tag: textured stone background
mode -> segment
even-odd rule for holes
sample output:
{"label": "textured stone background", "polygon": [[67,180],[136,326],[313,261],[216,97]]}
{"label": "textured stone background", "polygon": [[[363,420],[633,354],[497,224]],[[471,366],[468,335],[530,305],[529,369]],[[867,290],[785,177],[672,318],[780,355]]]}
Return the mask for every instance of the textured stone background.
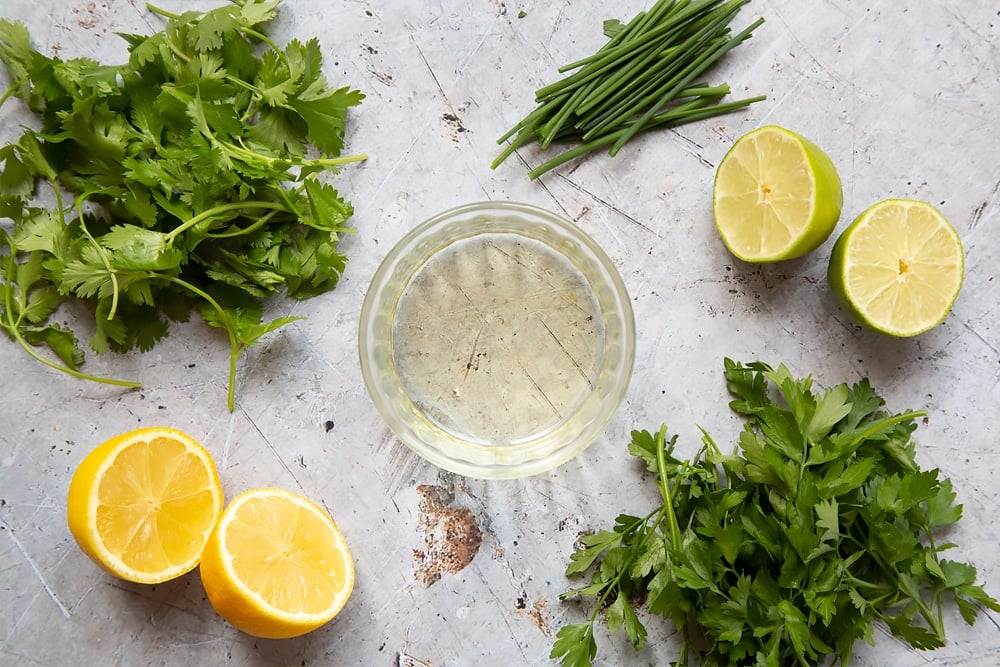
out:
{"label": "textured stone background", "polygon": [[[701,425],[728,444],[740,425],[729,415],[721,371],[723,357],[782,362],[826,385],[868,376],[893,410],[926,409],[930,417],[917,433],[920,462],[953,478],[966,518],[948,537],[962,547],[953,556],[974,562],[992,595],[1000,595],[997,488],[1000,406],[1000,136],[995,125],[1000,96],[1000,18],[993,3],[959,0],[926,3],[754,0],[736,18],[739,28],[761,15],[768,21],[709,78],[730,83],[736,96],[764,93],[769,99],[745,112],[640,138],[613,160],[598,155],[529,183],[525,172],[543,157],[529,148],[491,172],[497,137],[531,108],[533,90],[553,80],[558,66],[596,50],[608,11],[629,19],[645,2],[448,0],[434,2],[286,0],[273,32],[277,39],[320,37],[330,80],[359,88],[369,96],[352,117],[347,149],[369,153],[368,162],[347,168],[335,183],[355,203],[358,234],[343,241],[351,262],[337,291],[303,303],[274,301],[272,314],[305,316],[242,358],[235,413],[225,408],[226,342],[198,322],[176,326],[170,338],[148,354],[89,358],[88,371],[142,380],[142,391],[124,392],[59,376],[28,358],[10,341],[0,344],[0,661],[3,665],[544,665],[556,629],[583,617],[581,609],[556,598],[569,585],[562,572],[579,532],[605,526],[622,510],[641,512],[656,499],[651,490],[631,485],[639,470],[625,449],[630,429],[667,425],[682,436],[682,453],[695,452]],[[482,199],[516,199],[564,214],[597,240],[619,267],[633,300],[639,335],[635,375],[625,403],[603,436],[579,458],[546,475],[501,484],[457,477],[417,460],[387,429],[365,394],[357,358],[356,325],[367,283],[382,257],[409,228],[445,208]],[[243,636],[213,615],[195,574],[155,588],[129,585],[100,574],[74,544],[65,525],[65,493],[72,470],[91,447],[121,431],[151,423],[176,426],[201,439],[217,458],[227,494],[268,483],[295,489],[322,503],[341,524],[357,560],[358,585],[348,606],[332,624],[300,639],[277,642]],[[715,166],[736,137],[764,123],[778,123],[808,136],[828,151],[845,181],[842,228],[865,207],[885,197],[917,197],[939,206],[963,236],[967,257],[966,283],[952,315],[940,327],[914,340],[890,340],[859,330],[833,305],[823,277],[832,241],[804,259],[761,268],[739,264],[728,255],[711,225],[710,196]],[[0,14],[27,22],[36,47],[50,53],[119,62],[126,51],[114,32],[152,32],[162,25],[138,0],[4,0]],[[948,647],[932,654],[915,653],[879,629],[876,647],[858,646],[856,666],[993,665],[1000,663],[1000,624],[989,614],[970,630],[951,612]],[[666,623],[649,622],[650,644],[640,653],[600,634],[600,664],[662,665],[674,658],[679,643]],[[0,107],[0,140],[11,141],[33,119],[16,99]],[[163,1],[172,8],[206,8],[210,3]],[[63,317],[73,326],[87,327],[71,307]]]}

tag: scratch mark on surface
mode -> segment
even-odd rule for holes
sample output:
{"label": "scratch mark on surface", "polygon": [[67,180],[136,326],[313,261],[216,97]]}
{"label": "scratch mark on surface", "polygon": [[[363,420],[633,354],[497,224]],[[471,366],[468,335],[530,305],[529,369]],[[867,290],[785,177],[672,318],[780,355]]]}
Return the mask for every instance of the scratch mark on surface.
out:
{"label": "scratch mark on surface", "polygon": [[455,283],[450,283],[465,299],[469,304],[469,305],[477,315],[482,322],[484,326],[488,323],[485,315],[472,298],[468,294],[461,284]]}
{"label": "scratch mark on surface", "polygon": [[570,361],[574,367],[585,380],[592,389],[593,387],[593,381],[582,367],[576,358],[569,351],[542,318],[536,315],[536,318],[542,326],[556,343],[560,349]]}
{"label": "scratch mark on surface", "polygon": [[559,410],[551,401],[545,392],[529,372],[523,365],[520,365],[520,369],[529,380],[544,401],[558,418],[562,420],[563,416]]}
{"label": "scratch mark on surface", "polygon": [[438,78],[436,73],[424,54],[418,43],[412,41],[419,57],[425,66],[434,83],[435,87],[447,104],[448,98]]}
{"label": "scratch mark on surface", "polygon": [[[515,630],[511,625],[508,614],[501,614],[501,618],[507,629],[509,636],[516,637],[518,633]],[[487,583],[486,588],[492,596],[497,607],[502,607],[503,602],[499,597],[491,584]],[[524,650],[520,642],[515,642],[515,643],[522,658],[522,664],[529,664],[528,656],[524,652]]]}
{"label": "scratch mark on surface", "polygon": [[969,225],[970,231],[976,228],[986,212],[994,203],[1000,193],[1000,180],[994,185],[988,198],[984,200],[981,204],[974,209]]}
{"label": "scratch mark on surface", "polygon": [[537,271],[523,261],[517,256],[501,248],[491,241],[487,245],[491,248],[526,270],[555,291],[558,287],[550,281],[547,276]]}
{"label": "scratch mark on surface", "polygon": [[264,443],[266,448],[271,452],[275,459],[279,464],[292,479],[300,491],[305,491],[304,487],[302,484],[274,446],[261,430],[254,419],[252,419],[246,411],[242,410],[253,429],[258,433]]}
{"label": "scratch mark on surface", "polygon": [[696,158],[700,163],[709,168],[714,169],[715,165],[703,155],[704,147],[683,134],[675,128],[671,128],[670,132],[674,137],[680,141],[684,150],[688,152]]}
{"label": "scratch mark on surface", "polygon": [[29,565],[44,590],[51,600],[55,603],[63,617],[68,620],[72,616],[67,608],[60,600],[48,583],[37,565],[25,549],[21,542],[18,540],[12,527],[3,521],[4,532],[6,532],[17,550]]}
{"label": "scratch mark on surface", "polygon": [[165,648],[171,649],[196,647],[218,643],[224,639],[224,637],[221,636],[198,642],[187,642],[166,644]]}
{"label": "scratch mark on surface", "polygon": [[606,200],[597,196],[589,190],[566,176],[561,176],[565,183],[576,190],[586,195],[599,204],[647,232],[651,233],[655,236],[659,236],[653,229],[639,221],[636,217],[632,216]]}
{"label": "scratch mark on surface", "polygon": [[397,438],[389,428],[385,428],[377,446],[379,450],[390,447],[387,463],[388,472],[384,478],[380,470],[378,475],[384,482],[387,495],[399,513],[399,506],[395,499],[396,495],[407,481],[413,479],[419,466],[424,461],[419,456]]}
{"label": "scratch mark on surface", "polygon": [[470,372],[474,365],[475,357],[480,339],[485,325],[479,329],[473,342],[465,368],[465,371],[463,376],[463,380],[467,379]]}
{"label": "scratch mark on surface", "polygon": [[959,323],[995,355],[1000,355],[1000,348],[997,347],[988,340],[978,331],[967,323],[966,321],[959,319]]}
{"label": "scratch mark on surface", "polygon": [[157,32],[161,28],[154,27],[150,20],[149,21],[150,12],[145,9],[145,2],[142,9],[138,8],[135,0],[129,0],[129,5],[134,9],[136,13],[145,24],[151,33]]}
{"label": "scratch mark on surface", "polygon": [[549,61],[555,70],[563,65],[562,58],[556,59],[547,47],[554,42],[556,35],[560,33],[560,28],[566,19],[566,14],[568,7],[561,7],[555,18],[552,22],[552,26],[547,40],[545,40],[544,49]]}
{"label": "scratch mark on surface", "polygon": [[[759,122],[761,124],[766,124],[776,112],[784,108],[786,101],[798,99],[801,88],[814,79],[814,75],[807,72],[801,72],[794,84],[787,86],[785,94],[779,99],[774,100],[773,104],[768,105],[766,111]],[[881,1],[872,4],[867,13],[856,22],[845,30],[834,43],[834,48],[845,42],[850,34],[869,18],[878,15]],[[833,79],[841,83],[850,85],[850,81],[833,75],[813,54],[802,41],[796,41],[797,45],[805,52],[810,60],[815,63],[818,68]],[[792,28],[779,12],[778,18],[791,32]]]}

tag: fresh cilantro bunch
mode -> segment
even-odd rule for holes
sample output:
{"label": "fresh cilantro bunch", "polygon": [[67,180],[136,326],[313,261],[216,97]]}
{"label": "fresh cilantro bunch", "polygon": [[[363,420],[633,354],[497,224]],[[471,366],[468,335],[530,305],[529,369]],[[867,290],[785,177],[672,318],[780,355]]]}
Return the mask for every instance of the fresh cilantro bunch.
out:
{"label": "fresh cilantro bunch", "polygon": [[[166,19],[164,30],[149,36],[122,34],[129,46],[128,63],[109,66],[82,57],[64,61],[33,50],[27,28],[21,23],[0,19],[0,57],[13,84],[0,101],[19,96],[40,118],[40,129],[26,128],[15,142],[0,149],[0,216],[14,222],[0,229],[0,327],[36,359],[73,375],[132,387],[134,383],[91,376],[79,371],[84,355],[73,332],[50,320],[64,298],[79,298],[91,306],[96,330],[89,344],[95,352],[147,350],[168,333],[168,322],[188,320],[194,308],[208,324],[225,330],[231,347],[228,404],[233,410],[236,361],[242,350],[296,317],[262,321],[264,299],[280,291],[297,300],[322,294],[336,286],[347,260],[336,247],[354,208],[319,176],[365,155],[341,156],[348,110],[365,96],[347,87],[332,88],[322,74],[323,61],[318,40],[291,41],[282,49],[268,37],[264,25],[276,16],[279,0],[234,0],[212,11],[173,14],[149,5],[150,10]],[[54,204],[41,206],[39,188]],[[37,350],[47,347],[58,361]]]}
{"label": "fresh cilantro bunch", "polygon": [[795,379],[784,365],[774,369],[761,362],[744,365],[725,359],[725,379],[734,396],[731,408],[747,420],[735,454],[723,454],[707,433],[694,460],[681,460],[673,454],[677,436],[667,439],[665,426],[656,433],[635,430],[629,449],[651,472],[663,504],[644,516],[619,515],[613,528],[581,537],[582,548],[572,554],[567,575],[590,573],[590,582],[562,595],[597,598],[589,620],[561,627],[550,655],[568,666],[589,666],[597,651],[593,628],[602,610],[610,632],[622,629],[638,651],[648,636],[637,610],[670,619],[684,638],[677,665],[686,665],[696,656],[702,665],[814,665],[832,657],[848,665],[856,639],[873,643],[873,624],[881,620],[894,635],[921,650],[944,646],[943,604],[953,601],[966,623],[973,624],[981,605],[1000,612],[1000,605],[977,584],[975,567],[940,556],[955,544],[935,542],[935,530],[958,522],[963,511],[949,480],[917,466],[911,435],[922,412],[888,413],[867,380],[813,392],[811,379]]}

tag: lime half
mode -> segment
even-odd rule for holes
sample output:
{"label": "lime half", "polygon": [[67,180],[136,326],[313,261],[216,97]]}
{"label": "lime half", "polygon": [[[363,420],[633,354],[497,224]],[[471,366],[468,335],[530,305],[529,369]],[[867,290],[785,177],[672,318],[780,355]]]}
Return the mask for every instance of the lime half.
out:
{"label": "lime half", "polygon": [[961,240],[956,230],[936,208],[922,201],[888,199],[875,204],[862,213],[841,235],[835,243],[828,271],[828,279],[832,292],[857,321],[879,332],[896,337],[911,337],[927,331],[942,322],[951,310],[961,288],[964,275],[964,253]]}
{"label": "lime half", "polygon": [[833,163],[821,149],[800,135],[779,126],[765,126],[741,136],[723,158],[716,172],[713,207],[716,227],[729,251],[741,260],[757,263],[771,262],[799,257],[817,248],[830,236],[839,218],[843,201],[841,182]]}

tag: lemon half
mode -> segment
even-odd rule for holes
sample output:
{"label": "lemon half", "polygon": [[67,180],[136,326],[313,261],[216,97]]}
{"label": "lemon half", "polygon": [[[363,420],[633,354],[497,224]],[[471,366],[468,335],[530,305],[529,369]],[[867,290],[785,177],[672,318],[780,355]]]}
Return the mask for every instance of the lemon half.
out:
{"label": "lemon half", "polygon": [[274,639],[295,637],[316,629],[333,619],[345,605],[353,589],[355,577],[354,562],[343,535],[331,517],[319,506],[301,495],[277,488],[260,488],[241,492],[227,505],[205,548],[200,568],[201,579],[208,598],[215,611],[233,626],[251,635]]}
{"label": "lemon half", "polygon": [[82,550],[109,573],[132,582],[154,584],[175,578],[197,567],[205,544],[222,510],[223,494],[216,467],[208,451],[192,437],[178,430],[164,427],[147,427],[121,434],[99,445],[84,458],[75,471],[68,490],[67,515],[69,529]]}

